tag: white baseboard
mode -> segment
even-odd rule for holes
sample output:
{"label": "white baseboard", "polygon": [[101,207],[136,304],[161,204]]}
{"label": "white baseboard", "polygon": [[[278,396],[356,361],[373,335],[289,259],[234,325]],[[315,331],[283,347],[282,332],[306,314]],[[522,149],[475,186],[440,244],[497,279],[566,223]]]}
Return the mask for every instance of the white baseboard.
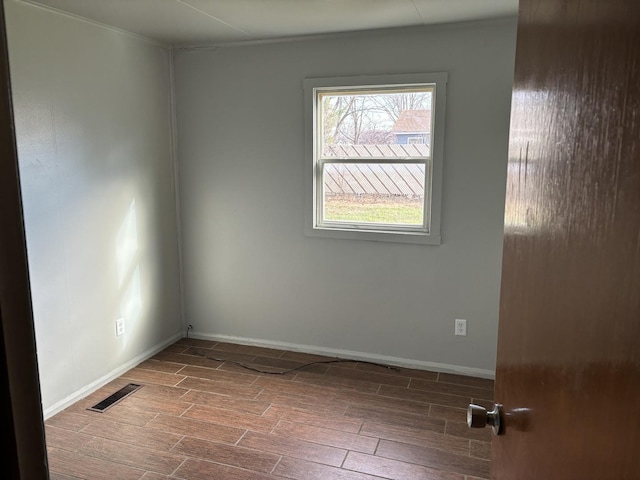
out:
{"label": "white baseboard", "polygon": [[286,350],[304,353],[315,354],[344,359],[364,361],[409,368],[470,376],[494,379],[496,371],[492,370],[416,360],[347,350],[308,345],[297,344],[259,339],[248,338],[219,334],[209,334],[197,332],[189,332],[189,338],[198,339],[272,348],[279,350]]}
{"label": "white baseboard", "polygon": [[183,333],[178,333],[157,345],[139,355],[93,382],[83,387],[72,394],[43,411],[44,421],[76,402],[89,395],[95,391],[121,375],[130,369],[136,366],[183,337]]}

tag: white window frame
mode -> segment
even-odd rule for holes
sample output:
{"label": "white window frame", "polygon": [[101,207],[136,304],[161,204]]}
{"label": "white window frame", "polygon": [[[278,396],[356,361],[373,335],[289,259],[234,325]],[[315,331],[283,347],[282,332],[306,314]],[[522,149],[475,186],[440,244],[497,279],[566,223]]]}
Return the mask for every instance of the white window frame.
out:
{"label": "white window frame", "polygon": [[[317,237],[396,242],[438,245],[442,242],[440,229],[445,119],[447,72],[383,75],[318,78],[308,78],[303,81],[304,93],[305,119],[305,235]],[[380,226],[327,222],[321,223],[320,205],[323,185],[322,163],[327,163],[326,159],[320,161],[318,152],[321,140],[318,136],[318,96],[319,92],[347,90],[362,88],[367,89],[398,87],[419,87],[426,86],[433,88],[432,107],[433,117],[430,150],[431,158],[425,161],[419,156],[419,163],[425,163],[425,225],[418,228],[403,226]],[[385,163],[379,159],[339,158],[337,163]],[[406,158],[408,162],[416,162],[416,159]]]}

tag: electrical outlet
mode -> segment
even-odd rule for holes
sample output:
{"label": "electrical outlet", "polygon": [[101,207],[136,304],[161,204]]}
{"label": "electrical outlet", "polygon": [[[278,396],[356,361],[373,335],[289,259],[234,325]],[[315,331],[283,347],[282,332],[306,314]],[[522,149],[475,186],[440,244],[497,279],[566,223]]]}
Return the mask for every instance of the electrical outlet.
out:
{"label": "electrical outlet", "polygon": [[467,332],[467,320],[465,319],[455,319],[455,332],[454,332],[456,336],[466,336]]}
{"label": "electrical outlet", "polygon": [[120,336],[124,334],[125,332],[125,323],[124,318],[120,318],[116,320],[116,336]]}

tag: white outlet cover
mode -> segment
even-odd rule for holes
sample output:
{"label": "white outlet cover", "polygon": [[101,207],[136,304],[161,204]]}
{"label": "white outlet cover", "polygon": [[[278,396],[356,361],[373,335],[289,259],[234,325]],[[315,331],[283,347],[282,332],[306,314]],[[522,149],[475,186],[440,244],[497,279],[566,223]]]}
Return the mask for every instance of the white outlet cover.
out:
{"label": "white outlet cover", "polygon": [[120,336],[124,334],[125,332],[125,325],[124,318],[121,318],[116,320],[116,336]]}
{"label": "white outlet cover", "polygon": [[455,330],[454,332],[456,336],[466,336],[467,332],[467,323],[466,319],[455,319]]}

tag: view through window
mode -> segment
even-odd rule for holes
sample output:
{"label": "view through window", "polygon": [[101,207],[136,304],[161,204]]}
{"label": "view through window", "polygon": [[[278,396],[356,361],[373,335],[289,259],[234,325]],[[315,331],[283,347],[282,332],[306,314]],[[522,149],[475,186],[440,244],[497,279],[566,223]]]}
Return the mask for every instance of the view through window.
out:
{"label": "view through window", "polygon": [[426,228],[428,219],[425,218],[425,197],[428,164],[430,156],[433,86],[416,87],[390,87],[382,89],[322,91],[318,93],[318,126],[321,136],[318,166],[322,169],[321,203],[321,223],[331,223],[386,225]]}

